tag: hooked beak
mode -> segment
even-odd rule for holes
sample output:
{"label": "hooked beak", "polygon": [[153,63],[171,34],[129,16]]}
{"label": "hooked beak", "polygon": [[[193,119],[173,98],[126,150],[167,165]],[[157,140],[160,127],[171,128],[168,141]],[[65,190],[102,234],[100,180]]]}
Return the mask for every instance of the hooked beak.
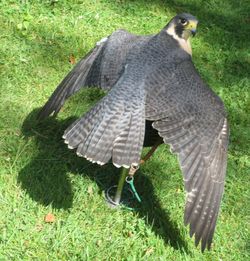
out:
{"label": "hooked beak", "polygon": [[196,30],[192,29],[191,31],[193,38],[196,34]]}
{"label": "hooked beak", "polygon": [[195,37],[198,21],[196,20],[191,20],[187,26],[187,29],[190,30],[190,31],[193,37],[194,35]]}

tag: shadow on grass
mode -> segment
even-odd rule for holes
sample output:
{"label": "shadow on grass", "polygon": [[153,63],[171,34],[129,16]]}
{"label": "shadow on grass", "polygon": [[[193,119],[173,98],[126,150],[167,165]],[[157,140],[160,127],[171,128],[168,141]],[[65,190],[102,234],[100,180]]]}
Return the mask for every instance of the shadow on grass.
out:
{"label": "shadow on grass", "polygon": [[[96,182],[99,187],[100,193],[112,185],[117,184],[120,170],[116,168],[110,163],[101,167],[78,157],[64,145],[61,138],[64,130],[76,118],[70,118],[60,121],[52,117],[42,122],[38,123],[36,120],[38,110],[36,109],[28,115],[23,124],[22,129],[23,135],[28,139],[33,139],[38,149],[37,153],[34,157],[20,172],[18,177],[18,181],[31,198],[43,205],[47,205],[52,204],[53,207],[59,209],[68,209],[72,206],[73,190],[70,180],[67,174],[69,172],[75,175],[82,175]],[[136,212],[141,218],[145,218],[148,225],[152,227],[153,231],[163,239],[165,243],[180,251],[187,253],[189,252],[185,241],[182,237],[175,223],[170,220],[169,215],[161,206],[155,194],[151,180],[140,172],[136,179],[138,190],[143,199],[143,204],[140,205]]]}

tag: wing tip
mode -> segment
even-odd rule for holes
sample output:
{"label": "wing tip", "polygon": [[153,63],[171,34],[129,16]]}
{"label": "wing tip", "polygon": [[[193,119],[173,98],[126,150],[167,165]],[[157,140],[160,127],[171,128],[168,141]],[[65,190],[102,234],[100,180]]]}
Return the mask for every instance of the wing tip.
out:
{"label": "wing tip", "polygon": [[199,247],[198,246],[200,243],[200,248],[202,253],[204,253],[206,249],[209,251],[211,250],[213,242],[212,243],[213,232],[210,232],[208,236],[206,235],[202,235],[202,233],[199,233],[193,229],[192,228],[189,220],[188,220],[184,218],[184,222],[185,226],[188,226],[189,224],[189,234],[190,238],[193,238],[194,235],[195,239],[195,247]]}

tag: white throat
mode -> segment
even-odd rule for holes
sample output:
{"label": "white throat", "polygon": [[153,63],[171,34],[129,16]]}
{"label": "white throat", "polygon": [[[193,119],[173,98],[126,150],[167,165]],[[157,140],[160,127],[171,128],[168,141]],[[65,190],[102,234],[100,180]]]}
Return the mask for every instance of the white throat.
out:
{"label": "white throat", "polygon": [[176,40],[177,40],[177,41],[182,49],[192,56],[192,50],[191,46],[190,41],[189,39],[185,40],[186,39],[181,38],[177,35],[175,31],[174,24],[173,24],[165,31],[170,35]]}

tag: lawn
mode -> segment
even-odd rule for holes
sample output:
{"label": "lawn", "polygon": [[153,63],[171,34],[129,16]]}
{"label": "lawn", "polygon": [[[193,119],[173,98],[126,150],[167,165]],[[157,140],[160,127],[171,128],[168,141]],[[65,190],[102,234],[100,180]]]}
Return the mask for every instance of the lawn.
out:
{"label": "lawn", "polygon": [[[181,260],[250,260],[250,193],[249,189],[250,159],[250,60],[249,21],[250,6],[247,0],[208,1],[196,0],[159,1],[125,0],[81,0],[21,1],[1,0],[0,5],[0,186],[0,260]],[[119,171],[110,164],[101,167],[77,157],[73,151],[68,150],[61,138],[63,132],[70,122],[88,110],[105,93],[95,89],[86,89],[70,100],[56,118],[51,118],[41,123],[37,123],[36,116],[39,109],[45,102],[59,82],[72,67],[73,60],[78,60],[90,50],[97,41],[119,28],[124,28],[134,33],[143,34],[157,33],[175,14],[185,11],[197,16],[200,22],[197,35],[192,41],[194,62],[202,76],[223,100],[227,109],[231,132],[230,139],[226,185],[212,250],[202,254],[194,245],[194,240],[189,238],[189,232],[183,223],[183,215],[185,194],[181,174],[176,157],[169,152],[169,147],[162,145],[149,162],[142,166],[136,177],[135,184],[143,202],[137,205],[134,211],[126,209],[110,209],[105,202],[103,190],[117,183]],[[45,222],[45,216],[51,212],[56,219]]]}

